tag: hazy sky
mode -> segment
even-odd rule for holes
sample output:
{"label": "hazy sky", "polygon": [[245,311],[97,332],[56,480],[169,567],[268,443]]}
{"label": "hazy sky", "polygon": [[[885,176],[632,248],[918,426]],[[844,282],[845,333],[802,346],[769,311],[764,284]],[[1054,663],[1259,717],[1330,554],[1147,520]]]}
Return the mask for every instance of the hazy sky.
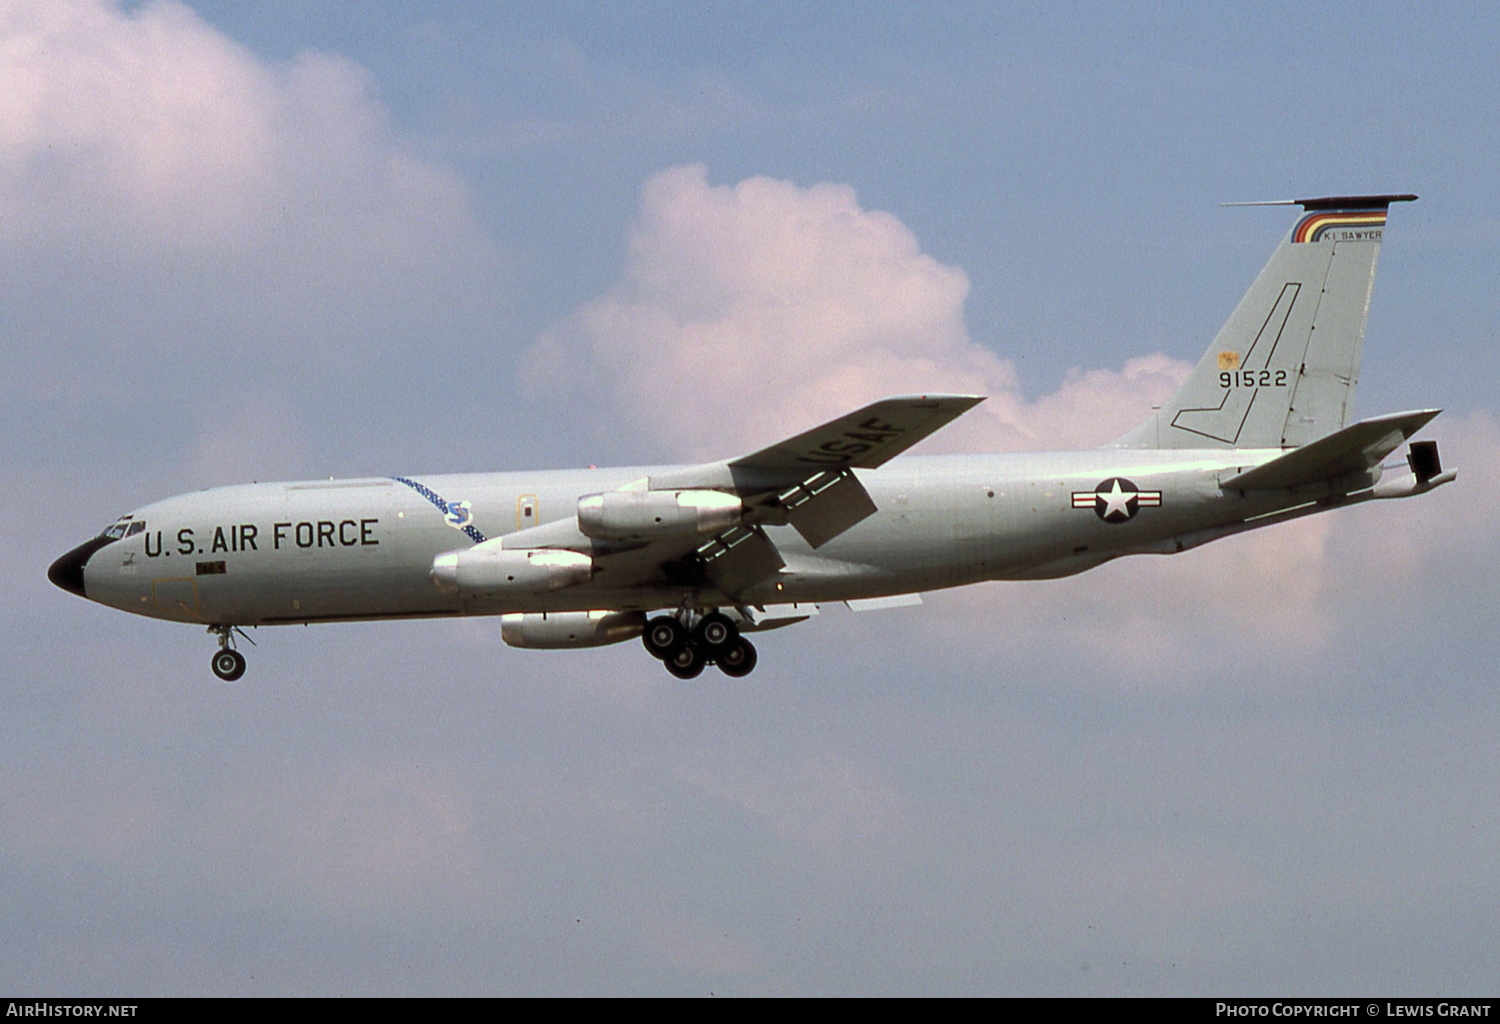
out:
{"label": "hazy sky", "polygon": [[[1496,398],[1500,18],[1489,5],[1077,5],[109,3],[104,0],[0,0],[0,559],[10,595],[0,625],[0,990],[90,994],[1255,994],[1492,994],[1500,971],[1500,610]],[[1369,324],[1358,413],[1443,406],[1432,429],[1459,483],[1415,502],[1366,505],[1168,558],[1131,558],[1074,579],[929,594],[925,606],[856,616],[841,607],[763,640],[753,678],[674,681],[636,644],[576,653],[512,651],[488,620],[260,629],[239,685],[213,680],[210,636],[81,602],[45,582],[46,564],[124,511],[185,489],[250,480],[728,457],[888,392],[974,388],[993,398],[922,450],[1044,449],[1107,442],[1182,378],[1291,222],[1289,210],[1221,208],[1220,202],[1364,191],[1421,193],[1392,212]]]}

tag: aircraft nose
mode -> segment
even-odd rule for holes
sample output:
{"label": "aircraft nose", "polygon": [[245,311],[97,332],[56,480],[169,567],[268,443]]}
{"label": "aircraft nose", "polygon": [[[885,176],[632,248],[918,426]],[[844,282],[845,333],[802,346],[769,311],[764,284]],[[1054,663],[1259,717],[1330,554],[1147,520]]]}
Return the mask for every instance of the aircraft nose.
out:
{"label": "aircraft nose", "polygon": [[48,578],[53,584],[78,596],[86,598],[84,582],[84,568],[91,555],[111,541],[107,538],[96,537],[80,545],[57,559],[48,569]]}

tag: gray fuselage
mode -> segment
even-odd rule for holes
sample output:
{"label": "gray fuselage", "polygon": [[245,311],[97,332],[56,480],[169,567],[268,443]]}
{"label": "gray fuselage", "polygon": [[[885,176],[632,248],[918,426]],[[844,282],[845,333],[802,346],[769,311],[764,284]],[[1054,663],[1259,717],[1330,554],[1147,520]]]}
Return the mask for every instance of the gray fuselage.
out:
{"label": "gray fuselage", "polygon": [[[965,585],[986,580],[1047,578],[1075,573],[1131,552],[1169,552],[1245,527],[1245,520],[1307,503],[1306,495],[1223,493],[1218,478],[1282,454],[1274,450],[1094,450],[1082,452],[906,457],[858,474],[878,511],[816,550],[788,525],[765,528],[787,564],[734,603],[703,581],[683,581],[662,570],[619,583],[606,574],[564,589],[496,599],[444,593],[428,578],[435,556],[526,528],[575,518],[579,498],[676,471],[682,467],[643,467],[268,483],[216,488],[159,501],[133,512],[129,534],[98,547],[82,562],[82,588],[89,599],[146,616],[221,626],[521,612],[759,605],[871,598]],[[1092,498],[1115,478],[1126,481],[1127,492]]]}

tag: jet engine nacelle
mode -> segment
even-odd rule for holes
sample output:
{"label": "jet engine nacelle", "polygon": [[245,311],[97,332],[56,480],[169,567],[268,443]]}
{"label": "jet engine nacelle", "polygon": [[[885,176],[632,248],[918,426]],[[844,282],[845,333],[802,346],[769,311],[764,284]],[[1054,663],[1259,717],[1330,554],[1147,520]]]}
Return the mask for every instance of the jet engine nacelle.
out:
{"label": "jet engine nacelle", "polygon": [[577,517],[580,531],[593,538],[612,540],[649,540],[668,536],[688,534],[712,534],[739,524],[744,516],[743,504],[737,496],[712,490],[616,491],[585,496],[578,501]]}
{"label": "jet engine nacelle", "polygon": [[622,642],[640,636],[644,631],[646,616],[642,611],[580,611],[576,612],[516,613],[502,615],[502,637],[507,644],[515,647],[541,649],[560,649],[601,646]]}
{"label": "jet engine nacelle", "polygon": [[435,557],[429,575],[435,586],[444,593],[515,595],[546,593],[587,581],[592,576],[593,562],[589,556],[575,551],[552,549],[527,549],[507,550],[501,547],[501,538],[479,544],[470,549],[445,552]]}

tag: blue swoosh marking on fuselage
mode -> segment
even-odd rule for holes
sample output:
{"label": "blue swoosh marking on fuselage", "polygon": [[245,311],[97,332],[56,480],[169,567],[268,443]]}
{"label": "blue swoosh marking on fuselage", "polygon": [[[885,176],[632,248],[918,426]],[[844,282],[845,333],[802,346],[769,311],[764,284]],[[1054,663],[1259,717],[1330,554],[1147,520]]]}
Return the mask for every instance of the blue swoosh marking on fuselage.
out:
{"label": "blue swoosh marking on fuselage", "polygon": [[[448,503],[441,497],[423,484],[407,478],[397,476],[390,478],[407,486],[432,503],[446,518],[450,511]],[[466,534],[477,543],[483,543],[487,538],[476,528],[470,524],[462,527],[462,532]]]}

